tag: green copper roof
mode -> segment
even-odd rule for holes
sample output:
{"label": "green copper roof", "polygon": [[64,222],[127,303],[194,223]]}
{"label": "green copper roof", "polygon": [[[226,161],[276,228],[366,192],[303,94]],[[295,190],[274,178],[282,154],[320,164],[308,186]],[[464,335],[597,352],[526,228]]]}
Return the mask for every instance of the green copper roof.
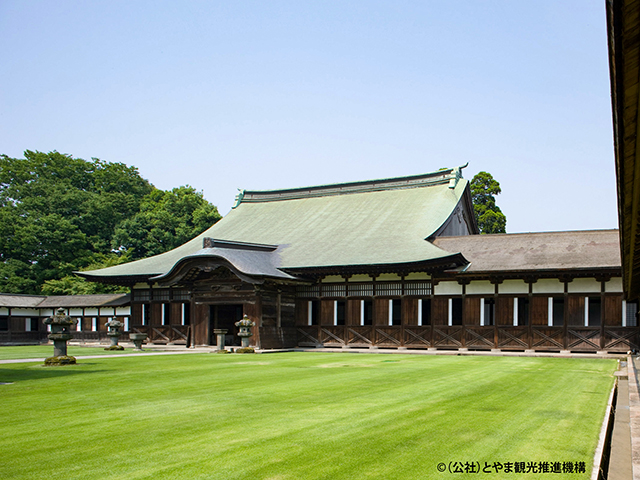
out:
{"label": "green copper roof", "polygon": [[460,169],[448,169],[425,175],[287,190],[258,192],[242,191],[235,206],[229,214],[198,237],[171,251],[149,258],[97,271],[82,273],[91,279],[110,277],[160,275],[169,272],[176,263],[185,256],[194,254],[215,256],[216,248],[203,250],[203,238],[260,244],[278,245],[276,267],[282,269],[295,269],[336,266],[393,264],[432,261],[452,255],[425,240],[434,234],[449,218],[468,188],[468,182],[460,177]]}

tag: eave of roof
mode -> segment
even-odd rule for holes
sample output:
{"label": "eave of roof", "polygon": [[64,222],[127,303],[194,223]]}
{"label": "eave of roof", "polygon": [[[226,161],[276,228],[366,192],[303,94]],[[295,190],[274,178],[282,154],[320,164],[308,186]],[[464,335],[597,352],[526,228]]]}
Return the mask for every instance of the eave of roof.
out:
{"label": "eave of roof", "polygon": [[0,307],[19,308],[77,308],[100,307],[116,307],[126,305],[130,303],[130,294],[103,294],[81,295],[53,296],[0,294]]}
{"label": "eave of roof", "polygon": [[609,57],[614,135],[614,145],[618,201],[618,211],[621,241],[620,243],[623,273],[623,284],[628,300],[638,300],[640,296],[640,159],[640,125],[638,118],[640,103],[640,6],[639,0],[610,0],[606,2],[607,14]]}
{"label": "eave of roof", "polygon": [[620,258],[618,230],[590,230],[584,231],[546,232],[466,236],[460,237],[440,237],[434,240],[434,244],[445,250],[463,252],[469,263],[463,271],[455,272],[460,275],[516,275],[547,274],[575,272],[607,272],[614,273],[620,271]]}
{"label": "eave of roof", "polygon": [[9,308],[37,308],[40,303],[47,297],[43,295],[28,295],[10,294],[0,293],[0,307]]}

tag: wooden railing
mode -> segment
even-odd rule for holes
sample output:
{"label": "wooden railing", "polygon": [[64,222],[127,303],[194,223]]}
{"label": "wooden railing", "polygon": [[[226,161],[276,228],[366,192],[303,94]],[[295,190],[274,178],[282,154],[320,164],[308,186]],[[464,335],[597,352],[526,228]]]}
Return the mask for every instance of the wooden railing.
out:
{"label": "wooden railing", "polygon": [[190,325],[157,325],[155,326],[131,326],[131,333],[143,333],[147,334],[147,342],[159,344],[181,344],[189,346],[190,344]]}
{"label": "wooden railing", "polygon": [[352,347],[357,348],[375,347],[392,348],[427,348],[485,350],[493,349],[508,350],[521,350],[593,352],[597,351],[626,352],[630,350],[640,350],[640,327],[616,327],[612,326],[588,327],[567,326],[559,327],[537,326],[435,326],[297,326],[298,346]]}
{"label": "wooden railing", "polygon": [[0,333],[0,344],[39,344],[48,342],[48,332],[45,331],[41,332],[36,331],[32,332],[18,332],[4,331]]}

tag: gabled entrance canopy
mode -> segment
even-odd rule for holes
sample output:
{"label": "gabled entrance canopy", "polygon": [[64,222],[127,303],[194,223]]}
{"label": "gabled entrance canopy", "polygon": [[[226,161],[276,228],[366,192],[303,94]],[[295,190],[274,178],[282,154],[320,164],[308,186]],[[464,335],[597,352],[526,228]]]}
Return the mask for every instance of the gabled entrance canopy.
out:
{"label": "gabled entrance canopy", "polygon": [[211,272],[221,267],[226,268],[246,283],[256,284],[263,283],[266,278],[286,280],[295,280],[295,277],[281,271],[277,267],[280,263],[279,247],[275,245],[254,244],[243,242],[222,241],[205,237],[203,243],[204,248],[192,255],[185,256],[177,262],[169,272],[148,279],[162,286],[185,283],[195,279],[202,272]]}

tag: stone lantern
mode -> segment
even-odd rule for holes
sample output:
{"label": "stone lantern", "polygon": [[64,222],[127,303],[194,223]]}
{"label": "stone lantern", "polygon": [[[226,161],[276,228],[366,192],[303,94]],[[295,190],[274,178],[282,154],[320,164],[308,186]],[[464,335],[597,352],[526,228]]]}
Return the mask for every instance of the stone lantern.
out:
{"label": "stone lantern", "polygon": [[104,349],[107,350],[124,350],[124,347],[118,345],[118,338],[123,334],[120,330],[124,325],[123,323],[115,319],[111,319],[104,324],[108,329],[107,336],[111,337],[110,338],[110,346]]}
{"label": "stone lantern", "polygon": [[134,350],[138,351],[142,351],[142,344],[146,339],[148,334],[144,333],[130,333],[129,336],[130,340],[134,343]]}
{"label": "stone lantern", "polygon": [[51,332],[47,337],[54,342],[54,355],[45,359],[45,365],[61,365],[76,364],[76,358],[72,356],[67,356],[67,341],[73,337],[70,327],[77,325],[77,320],[65,314],[64,309],[59,308],[54,316],[44,320],[44,324],[51,326]]}
{"label": "stone lantern", "polygon": [[216,350],[220,352],[225,350],[225,337],[228,331],[227,329],[214,329],[213,331],[217,338],[216,345]]}
{"label": "stone lantern", "polygon": [[249,348],[249,339],[253,334],[250,329],[256,325],[247,315],[244,315],[242,319],[234,324],[239,328],[238,336],[241,337],[242,348]]}

